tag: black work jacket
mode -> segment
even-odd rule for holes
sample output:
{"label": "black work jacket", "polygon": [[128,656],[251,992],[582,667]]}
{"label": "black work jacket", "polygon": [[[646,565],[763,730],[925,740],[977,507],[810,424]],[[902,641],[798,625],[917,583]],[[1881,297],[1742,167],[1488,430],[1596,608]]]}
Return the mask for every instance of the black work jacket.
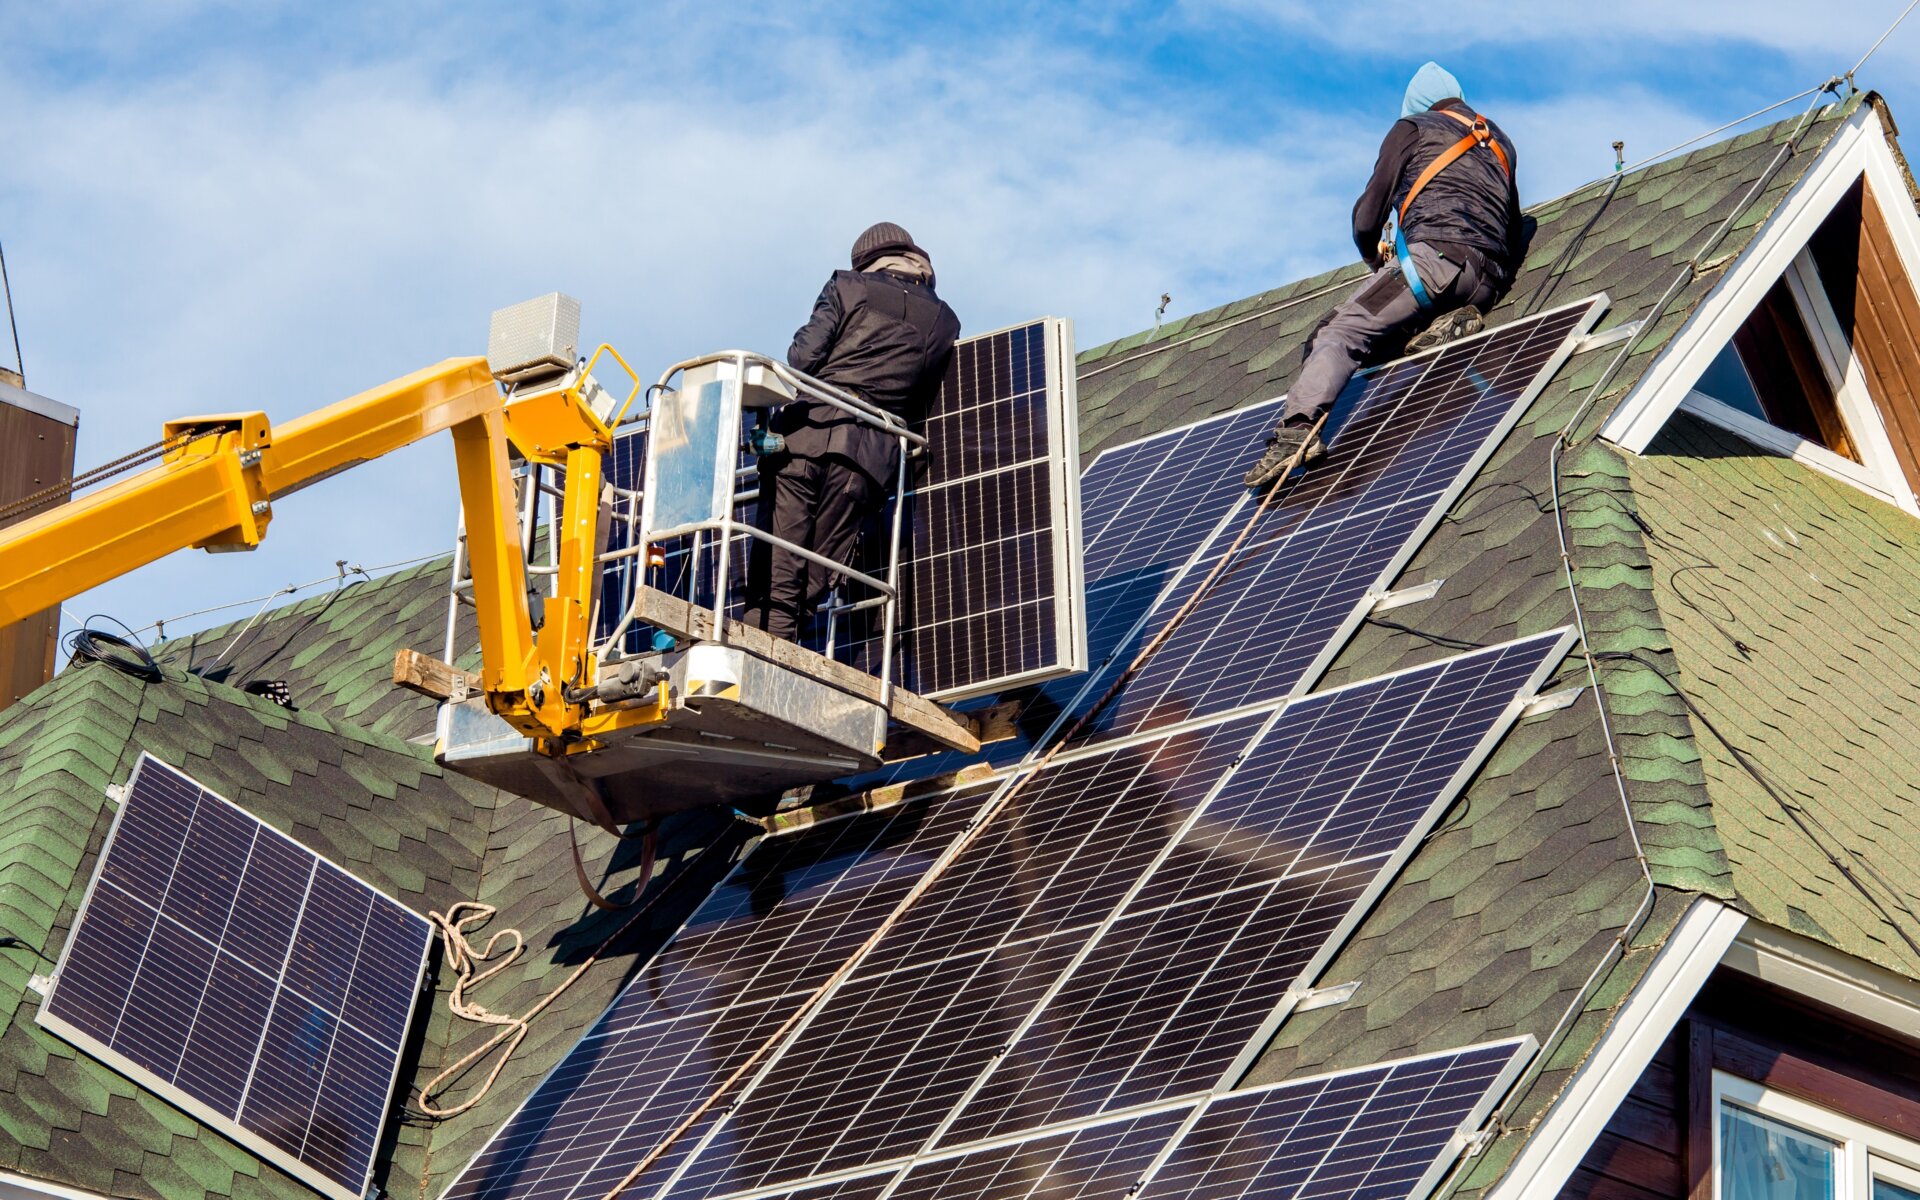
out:
{"label": "black work jacket", "polygon": [[[960,329],[959,319],[930,286],[884,270],[864,273],[836,270],[817,298],[811,318],[796,334],[787,356],[790,366],[848,391],[909,423],[920,420],[946,372]],[[806,456],[837,455],[849,459],[885,488],[895,483],[898,442],[824,404],[800,402],[786,406],[774,421],[792,453]]]}
{"label": "black work jacket", "polygon": [[[1423,241],[1448,254],[1477,253],[1502,283],[1510,283],[1518,269],[1523,240],[1520,207],[1515,183],[1489,148],[1475,147],[1435,176],[1416,197],[1401,227],[1407,243]],[[1438,110],[1446,109],[1471,118],[1473,111],[1458,100],[1442,100],[1433,110],[1397,120],[1382,143],[1373,174],[1353,210],[1353,237],[1366,262],[1379,266],[1378,241],[1389,212],[1396,212],[1421,172],[1469,131],[1464,125]],[[1491,120],[1488,125],[1516,172],[1518,164],[1514,145]]]}

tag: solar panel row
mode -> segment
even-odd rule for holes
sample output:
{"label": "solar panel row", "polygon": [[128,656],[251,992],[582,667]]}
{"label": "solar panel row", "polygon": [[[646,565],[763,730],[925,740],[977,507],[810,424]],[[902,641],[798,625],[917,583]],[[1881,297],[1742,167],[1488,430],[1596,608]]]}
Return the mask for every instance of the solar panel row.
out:
{"label": "solar panel row", "polygon": [[38,1022],[231,1134],[332,1196],[358,1198],[365,1189],[420,984],[431,932],[424,920],[175,770],[143,754],[131,778]]}
{"label": "solar panel row", "polygon": [[[1067,759],[1035,778],[731,1103],[727,1116],[695,1134],[701,1147],[664,1194],[708,1197],[793,1186],[822,1173],[843,1172],[1216,1088],[1274,1018],[1275,999],[1308,972],[1333,932],[1440,805],[1565,641],[1555,633],[1297,701],[1277,715],[1253,715]],[[766,843],[697,915],[447,1194],[458,1198],[603,1195],[701,1095],[849,953],[979,809],[978,793],[833,823]],[[688,1017],[669,1046],[660,1016],[717,1009],[736,1021],[726,1029]],[[789,880],[751,901],[750,879]],[[1300,790],[1295,804],[1277,799],[1289,781]],[[658,1192],[660,1172],[629,1194]],[[1203,891],[1180,886],[1189,876],[1209,882]]]}
{"label": "solar panel row", "polygon": [[759,1196],[764,1200],[1185,1200],[1232,1200],[1273,1197],[1288,1200],[1424,1200],[1440,1182],[1462,1140],[1476,1131],[1535,1050],[1530,1039],[1485,1044],[1185,1102],[974,1149],[924,1157],[902,1167]]}
{"label": "solar panel row", "polygon": [[[763,843],[712,893],[664,949],[631,981],[597,1023],[446,1191],[446,1198],[602,1196],[643,1158],[663,1134],[696,1106],[715,1082],[742,1062],[868,935],[964,827],[984,797],[976,792],[926,804],[833,821]],[[699,1141],[694,1136],[658,1166],[664,1175]]]}
{"label": "solar panel row", "polygon": [[[1085,739],[1115,736],[1296,691],[1312,681],[1349,630],[1368,591],[1385,584],[1485,454],[1570,352],[1570,338],[1597,320],[1605,302],[1588,300],[1356,377],[1330,415],[1326,436],[1334,452],[1325,465],[1296,482],[1275,505],[1212,598]],[[1022,736],[986,747],[986,760],[998,766],[1018,761],[1049,731],[1080,715],[1106,688],[1108,681],[1208,572],[1251,503],[1239,482],[1281,405],[1277,399],[1105,451],[1090,466],[1082,483],[1091,679],[1063,679],[1015,697]],[[863,783],[900,782],[956,769],[962,759],[943,754],[902,764]],[[1213,684],[1216,663],[1228,678],[1206,704],[1188,694]],[[1212,656],[1203,669],[1189,669],[1199,656]]]}

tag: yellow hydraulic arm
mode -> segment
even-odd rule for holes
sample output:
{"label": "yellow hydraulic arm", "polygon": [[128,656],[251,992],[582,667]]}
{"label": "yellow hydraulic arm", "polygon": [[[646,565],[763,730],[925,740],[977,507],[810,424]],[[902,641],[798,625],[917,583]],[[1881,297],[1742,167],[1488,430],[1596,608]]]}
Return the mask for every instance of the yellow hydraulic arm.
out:
{"label": "yellow hydraulic arm", "polygon": [[[596,732],[663,720],[666,699],[589,714],[582,693],[594,683],[589,641],[597,572],[602,454],[612,447],[612,431],[583,396],[590,370],[581,370],[550,387],[502,396],[483,357],[447,360],[273,428],[260,412],[191,418],[165,423],[163,461],[152,468],[0,531],[0,625],[11,623],[179,549],[242,550],[261,542],[276,500],[311,483],[445,430],[453,432],[489,707],[552,755],[590,749]],[[565,468],[566,492],[556,588],[538,632],[532,626],[509,447],[531,462]]]}

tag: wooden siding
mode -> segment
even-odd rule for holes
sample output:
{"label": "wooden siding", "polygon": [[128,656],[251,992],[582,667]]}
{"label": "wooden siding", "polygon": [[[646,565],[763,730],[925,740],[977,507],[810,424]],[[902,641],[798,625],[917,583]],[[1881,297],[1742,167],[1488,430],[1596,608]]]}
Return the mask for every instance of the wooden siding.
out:
{"label": "wooden siding", "polygon": [[[75,427],[37,413],[0,402],[0,503],[12,502],[73,476]],[[58,631],[58,608],[36,614],[0,631],[0,708],[4,708],[52,679]],[[0,520],[1,528],[29,514]]]}
{"label": "wooden siding", "polygon": [[1875,195],[1864,177],[1836,208],[1810,245],[1831,304],[1854,350],[1910,488],[1920,494],[1920,300],[1907,273]]}
{"label": "wooden siding", "polygon": [[1716,1069],[1756,1081],[1909,1138],[1920,1138],[1920,1049],[1857,1024],[1837,1010],[1803,1001],[1748,977],[1724,970],[1714,976],[1611,1118],[1561,1193],[1563,1200],[1710,1200],[1711,1074]]}

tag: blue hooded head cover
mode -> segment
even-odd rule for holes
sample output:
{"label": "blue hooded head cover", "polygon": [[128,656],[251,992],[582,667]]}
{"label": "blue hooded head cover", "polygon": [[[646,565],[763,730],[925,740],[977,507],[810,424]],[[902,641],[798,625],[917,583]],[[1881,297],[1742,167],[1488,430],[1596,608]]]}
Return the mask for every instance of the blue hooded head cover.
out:
{"label": "blue hooded head cover", "polygon": [[1452,98],[1464,100],[1464,92],[1457,78],[1436,63],[1428,60],[1415,74],[1406,89],[1400,115],[1404,118],[1430,109],[1441,100]]}

